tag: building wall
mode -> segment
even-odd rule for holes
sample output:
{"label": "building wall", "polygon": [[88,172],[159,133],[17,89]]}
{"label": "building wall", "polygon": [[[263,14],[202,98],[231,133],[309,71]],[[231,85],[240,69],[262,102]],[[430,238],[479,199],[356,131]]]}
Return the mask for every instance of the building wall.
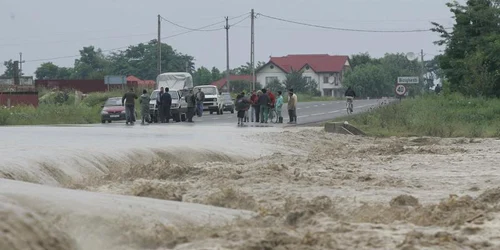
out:
{"label": "building wall", "polygon": [[260,69],[256,74],[256,79],[264,88],[266,85],[266,78],[269,77],[275,77],[281,82],[285,80],[286,80],[286,75],[282,70],[275,66],[271,64],[269,65],[268,65],[264,68]]}
{"label": "building wall", "polygon": [[38,92],[0,92],[0,105],[3,106],[7,106],[30,105],[36,107],[38,107],[39,100],[38,97]]}

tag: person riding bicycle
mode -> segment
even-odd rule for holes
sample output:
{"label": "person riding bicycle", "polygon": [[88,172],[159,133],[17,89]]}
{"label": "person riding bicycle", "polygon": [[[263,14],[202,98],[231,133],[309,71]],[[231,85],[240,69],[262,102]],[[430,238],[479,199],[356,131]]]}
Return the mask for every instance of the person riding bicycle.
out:
{"label": "person riding bicycle", "polygon": [[356,96],[356,94],[352,88],[350,87],[349,86],[345,93],[345,97],[347,97],[347,102],[351,104],[351,112],[353,111],[352,108],[352,104],[353,100]]}

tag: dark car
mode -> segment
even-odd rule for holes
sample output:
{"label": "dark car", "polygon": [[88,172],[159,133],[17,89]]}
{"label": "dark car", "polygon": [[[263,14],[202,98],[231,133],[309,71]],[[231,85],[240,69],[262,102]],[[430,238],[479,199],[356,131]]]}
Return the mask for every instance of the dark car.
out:
{"label": "dark car", "polygon": [[[125,107],[122,104],[122,97],[112,97],[107,100],[103,106],[102,104],[101,119],[102,124],[106,122],[111,123],[113,121],[125,121],[126,119]],[[135,116],[137,120],[137,112]]]}
{"label": "dark car", "polygon": [[234,113],[235,107],[234,102],[229,93],[223,93],[221,94],[223,101],[223,111],[231,111],[229,112]]}

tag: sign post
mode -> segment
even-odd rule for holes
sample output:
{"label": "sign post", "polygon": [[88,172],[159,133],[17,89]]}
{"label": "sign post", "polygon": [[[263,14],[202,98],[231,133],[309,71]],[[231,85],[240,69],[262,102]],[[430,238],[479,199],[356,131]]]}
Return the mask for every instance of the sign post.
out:
{"label": "sign post", "polygon": [[407,85],[419,84],[419,77],[417,76],[407,76],[405,77],[399,77],[397,78],[397,82],[395,86],[395,93],[399,98],[401,102],[402,97],[406,95],[408,93],[408,89]]}

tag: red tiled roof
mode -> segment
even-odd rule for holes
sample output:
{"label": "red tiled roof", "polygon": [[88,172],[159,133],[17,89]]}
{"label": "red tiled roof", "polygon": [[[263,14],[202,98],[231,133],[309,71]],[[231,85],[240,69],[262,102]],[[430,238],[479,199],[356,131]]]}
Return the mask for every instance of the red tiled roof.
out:
{"label": "red tiled roof", "polygon": [[[252,80],[252,76],[250,75],[229,75],[230,81],[247,81],[251,82]],[[226,79],[225,77],[223,78],[211,83],[211,85],[217,86],[218,88],[222,88],[226,83]]]}
{"label": "red tiled roof", "polygon": [[301,55],[289,55],[282,57],[271,57],[268,63],[273,63],[287,73],[288,73],[292,70],[302,70],[307,64],[314,72],[339,72],[343,69],[346,62],[350,58],[347,56],[343,56],[323,54],[303,54]]}
{"label": "red tiled roof", "polygon": [[153,80],[142,80],[132,75],[131,75],[127,77],[127,82],[136,82],[138,86],[139,85],[154,85],[155,83],[155,81]]}

